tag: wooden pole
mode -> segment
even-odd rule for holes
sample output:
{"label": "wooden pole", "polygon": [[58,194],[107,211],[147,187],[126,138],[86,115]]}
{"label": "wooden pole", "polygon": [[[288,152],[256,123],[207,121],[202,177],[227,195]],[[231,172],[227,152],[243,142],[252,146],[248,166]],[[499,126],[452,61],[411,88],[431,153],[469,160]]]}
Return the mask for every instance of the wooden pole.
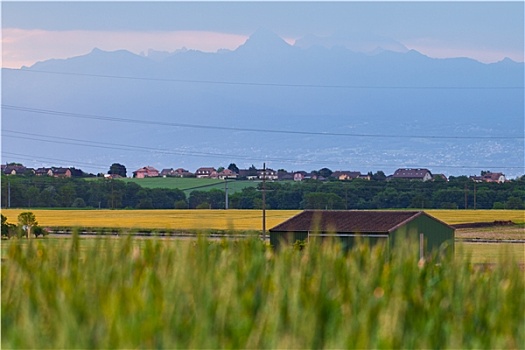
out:
{"label": "wooden pole", "polygon": [[263,168],[262,189],[262,221],[263,239],[266,240],[266,190],[265,186],[266,174],[266,167],[264,162],[263,164]]}

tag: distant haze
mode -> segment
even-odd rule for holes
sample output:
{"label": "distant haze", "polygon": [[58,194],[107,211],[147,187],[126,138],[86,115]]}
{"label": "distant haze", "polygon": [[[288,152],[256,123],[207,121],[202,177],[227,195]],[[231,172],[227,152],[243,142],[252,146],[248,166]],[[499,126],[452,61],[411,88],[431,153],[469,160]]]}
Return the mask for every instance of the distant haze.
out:
{"label": "distant haze", "polygon": [[[226,167],[232,162],[243,168],[264,163],[275,169],[312,170],[328,167],[333,170],[382,171],[388,174],[401,167],[425,167],[436,173],[451,175],[474,175],[483,170],[502,171],[510,178],[524,174],[524,104],[523,86],[524,64],[507,59],[488,65],[471,59],[434,59],[379,36],[371,36],[368,41],[345,41],[343,46],[339,37],[311,37],[294,46],[270,30],[258,29],[237,49],[207,53],[194,50],[152,51],[139,55],[123,50],[109,52],[95,48],[88,54],[68,59],[45,61],[24,69],[3,69],[2,161],[20,161],[29,166],[57,165],[78,167],[90,172],[105,172],[114,161],[124,164],[130,172],[148,164],[159,169],[181,167],[193,171],[202,166]],[[369,50],[374,41],[389,47]]]}
{"label": "distant haze", "polygon": [[524,2],[511,2],[155,2],[2,2],[2,66],[13,68],[32,65],[36,62],[54,58],[66,58],[86,54],[96,47],[108,51],[125,49],[137,54],[151,50],[172,52],[184,48],[212,52],[222,48],[234,50],[259,28],[265,28],[275,32],[291,44],[296,43],[302,46],[321,37],[326,45],[341,45],[361,51],[372,51],[380,48],[394,51],[402,47],[416,50],[431,57],[469,57],[486,63],[499,61],[507,57],[523,63],[524,41]]}

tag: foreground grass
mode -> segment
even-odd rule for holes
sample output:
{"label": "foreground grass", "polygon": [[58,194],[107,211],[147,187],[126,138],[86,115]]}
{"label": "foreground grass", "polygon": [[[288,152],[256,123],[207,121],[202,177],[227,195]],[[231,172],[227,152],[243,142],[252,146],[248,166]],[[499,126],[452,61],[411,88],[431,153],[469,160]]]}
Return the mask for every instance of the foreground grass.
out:
{"label": "foreground grass", "polygon": [[521,348],[525,342],[524,327],[525,289],[523,272],[510,260],[502,260],[490,268],[480,268],[465,260],[446,258],[439,265],[432,263],[418,264],[417,258],[401,247],[388,256],[381,246],[371,249],[364,244],[345,255],[335,246],[311,244],[302,251],[286,249],[276,254],[257,240],[211,242],[204,239],[193,241],[173,241],[156,239],[106,238],[92,239],[88,245],[75,236],[72,240],[23,240],[10,242],[2,263],[2,295],[1,300],[2,348],[366,348]]}

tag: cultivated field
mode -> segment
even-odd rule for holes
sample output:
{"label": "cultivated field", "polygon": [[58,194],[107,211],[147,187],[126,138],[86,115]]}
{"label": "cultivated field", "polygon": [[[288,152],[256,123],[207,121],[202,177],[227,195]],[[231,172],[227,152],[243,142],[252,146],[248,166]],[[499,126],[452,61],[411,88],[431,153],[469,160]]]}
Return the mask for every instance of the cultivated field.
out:
{"label": "cultivated field", "polygon": [[[195,230],[262,230],[262,210],[256,210],[35,210],[3,209],[2,214],[6,216],[11,223],[16,223],[17,215],[24,211],[32,211],[36,216],[40,226],[63,227],[77,227],[143,229]],[[525,210],[429,210],[426,212],[450,225],[475,222],[512,221],[519,224],[525,224]],[[266,225],[268,229],[301,212],[296,210],[269,210],[265,213],[267,218]]]}
{"label": "cultivated field", "polygon": [[[236,230],[240,231],[251,230],[262,230],[262,210],[257,210],[31,210],[36,216],[40,226],[62,227],[120,228],[127,229],[157,229],[202,231],[217,230]],[[268,229],[298,213],[299,211],[274,211],[267,211],[266,220]],[[25,210],[13,210],[2,210],[3,215],[7,217],[9,222],[16,222],[17,215]]]}
{"label": "cultivated field", "polygon": [[387,255],[383,246],[361,246],[344,255],[337,246],[311,244],[301,251],[290,248],[275,254],[256,238],[237,241],[177,240],[114,238],[82,239],[11,240],[3,245],[1,311],[1,348],[38,349],[102,348],[106,349],[163,348],[207,349],[228,348],[316,349],[391,348],[518,349],[525,345],[525,297],[525,277],[509,256],[500,256],[496,264],[488,268],[473,266],[468,260],[443,258],[441,264],[418,263],[417,249],[398,249]]}

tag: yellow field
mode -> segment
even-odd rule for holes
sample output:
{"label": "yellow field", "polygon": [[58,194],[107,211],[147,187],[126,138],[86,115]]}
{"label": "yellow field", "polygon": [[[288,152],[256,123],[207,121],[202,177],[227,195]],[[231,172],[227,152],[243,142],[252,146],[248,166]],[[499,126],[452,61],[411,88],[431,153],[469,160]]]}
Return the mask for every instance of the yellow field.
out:
{"label": "yellow field", "polygon": [[[40,226],[85,227],[103,227],[137,229],[141,228],[158,229],[189,230],[262,230],[262,210],[39,210],[17,209],[3,209],[2,214],[6,216],[9,223],[16,223],[18,215],[24,211],[32,211],[35,215]],[[525,210],[427,210],[429,214],[448,224],[454,224],[476,222],[489,222],[497,220],[510,220],[516,223],[525,223]],[[296,210],[267,210],[266,215],[266,228],[269,229],[300,212]]]}
{"label": "yellow field", "polygon": [[482,222],[492,222],[497,220],[506,221],[510,220],[517,224],[521,224],[525,223],[525,210],[424,210],[429,214],[446,223],[451,225],[463,223]]}
{"label": "yellow field", "polygon": [[[256,210],[31,210],[35,215],[40,226],[85,227],[103,227],[137,229],[141,228],[158,229],[191,230],[262,230],[262,210]],[[271,210],[266,212],[266,228],[268,229],[284,221],[300,211]],[[18,214],[27,210],[11,209],[3,209],[2,214],[6,216],[9,223],[16,223]]]}

